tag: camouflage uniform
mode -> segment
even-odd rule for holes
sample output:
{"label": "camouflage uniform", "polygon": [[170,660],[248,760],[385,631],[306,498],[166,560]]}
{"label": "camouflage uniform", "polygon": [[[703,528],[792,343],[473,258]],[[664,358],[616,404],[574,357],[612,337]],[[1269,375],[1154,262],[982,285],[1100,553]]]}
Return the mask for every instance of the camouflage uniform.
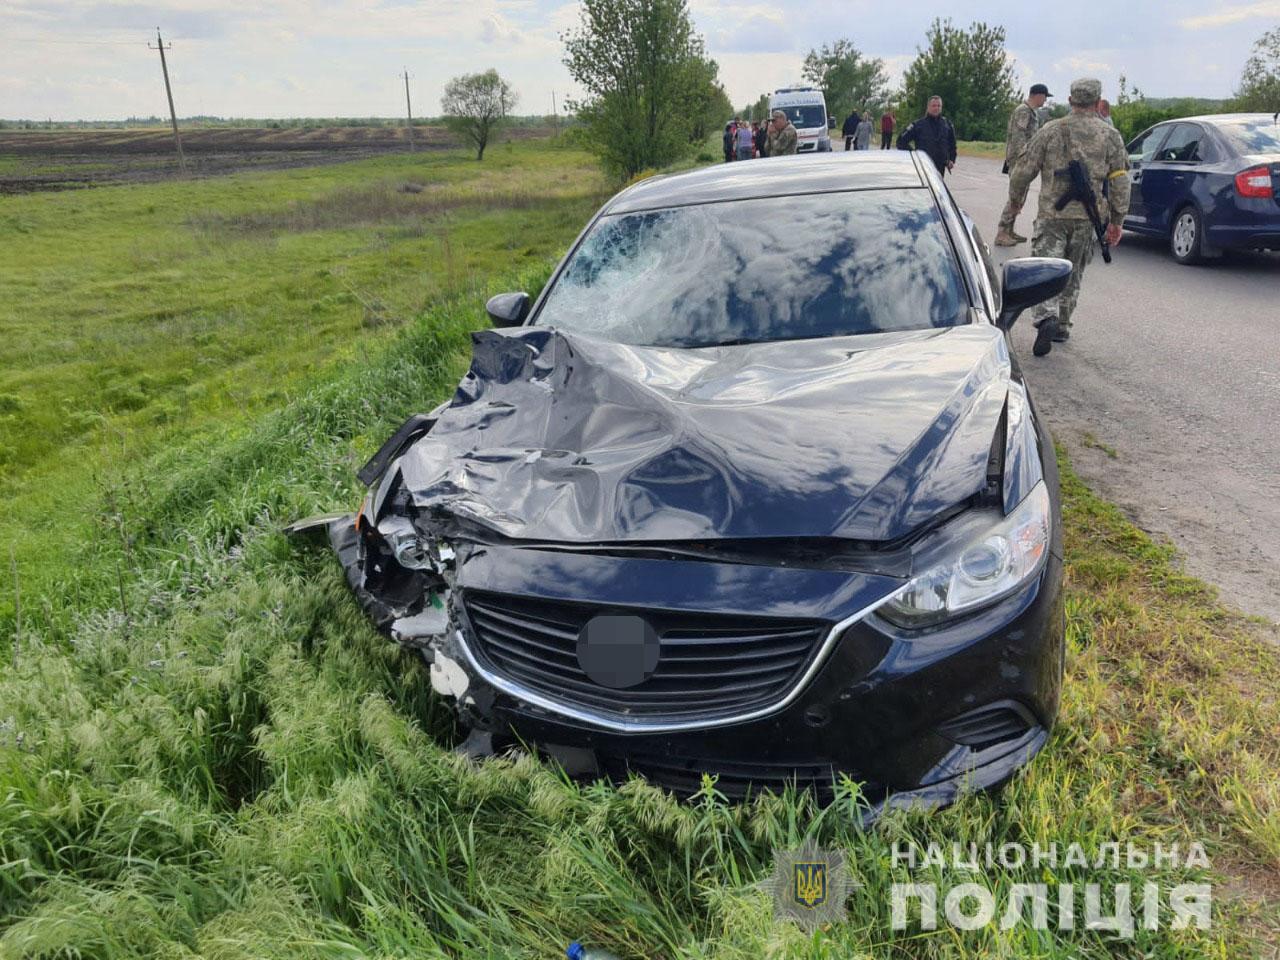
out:
{"label": "camouflage uniform", "polygon": [[[1032,251],[1035,256],[1061,257],[1072,261],[1073,273],[1062,295],[1034,308],[1035,324],[1054,316],[1061,331],[1069,331],[1085,268],[1093,257],[1097,239],[1083,205],[1075,200],[1060,211],[1053,208],[1056,201],[1071,186],[1066,170],[1070,159],[1080,159],[1086,166],[1104,224],[1122,225],[1130,200],[1127,152],[1121,135],[1091,109],[1049,122],[1033,137],[1010,177],[1009,202],[1020,209],[1035,176],[1041,176],[1039,207],[1033,235]],[[1073,106],[1090,107],[1100,96],[1101,84],[1096,80],[1076,80],[1070,89]]]}
{"label": "camouflage uniform", "polygon": [[770,130],[768,141],[768,157],[796,154],[798,149],[798,135],[796,129],[792,123],[788,122],[786,126],[780,131]]}
{"label": "camouflage uniform", "polygon": [[[1030,141],[1041,125],[1038,113],[1028,103],[1022,102],[1014,109],[1008,124],[1006,139],[1005,172],[1011,172],[1017,164]],[[1011,210],[1011,205],[1007,202],[1002,212],[998,226],[998,235],[1002,233],[1012,234],[1016,219]]]}

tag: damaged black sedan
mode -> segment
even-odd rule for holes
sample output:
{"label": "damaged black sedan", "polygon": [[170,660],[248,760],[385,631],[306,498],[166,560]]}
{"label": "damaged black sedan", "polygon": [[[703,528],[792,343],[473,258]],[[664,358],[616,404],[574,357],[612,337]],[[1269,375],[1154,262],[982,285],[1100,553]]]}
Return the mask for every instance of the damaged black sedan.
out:
{"label": "damaged black sedan", "polygon": [[487,307],[497,329],[474,333],[472,366],[446,405],[408,420],[360,473],[370,490],[357,515],[328,520],[329,536],[365,609],[397,642],[422,652],[437,692],[453,699],[474,751],[529,744],[581,776],[641,774],[682,794],[696,791],[707,773],[730,798],[791,783],[828,795],[840,774],[861,782],[867,797],[945,804],[962,788],[997,785],[1043,746],[1056,713],[1063,667],[1062,542],[1055,456],[1009,347],[1007,330],[1021,310],[1061,290],[1071,267],[1063,260],[1013,260],[998,279],[979,237],[931,169],[907,152],[766,160],[647,180],[619,193],[593,219],[535,301],[521,293],[494,297]]}

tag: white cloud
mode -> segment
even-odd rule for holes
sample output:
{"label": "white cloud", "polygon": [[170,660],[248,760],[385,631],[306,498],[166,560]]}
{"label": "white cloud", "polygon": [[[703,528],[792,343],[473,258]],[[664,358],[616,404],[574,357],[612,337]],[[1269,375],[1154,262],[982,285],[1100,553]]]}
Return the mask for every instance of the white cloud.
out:
{"label": "white cloud", "polygon": [[708,37],[709,44],[717,50],[726,53],[760,53],[793,52],[795,41],[781,16],[774,14],[753,14],[730,27],[717,30]]}
{"label": "white cloud", "polygon": [[[169,65],[179,112],[244,116],[398,115],[403,103],[403,85],[395,76],[405,66],[411,72],[415,112],[435,113],[444,84],[452,76],[495,67],[519,90],[523,110],[549,111],[553,89],[560,101],[574,88],[562,62],[561,32],[580,24],[581,0],[275,0],[270,4],[240,0],[0,0],[0,116],[66,119],[119,117],[164,112],[164,93],[155,56],[144,47],[158,22],[175,45]],[[975,0],[956,21],[980,20],[1005,26],[1021,87],[1042,81],[1061,94],[1073,76],[1089,72],[1112,85],[1120,70],[1151,96],[1227,96],[1259,30],[1258,17],[1280,16],[1280,0],[1127,0],[1079,0],[1076,16],[1046,31],[1042,11],[1006,0]],[[950,11],[940,0],[895,0],[891,7],[868,0],[845,0],[835,13],[827,0],[690,0],[695,29],[704,36],[731,99],[739,107],[765,92],[798,80],[807,50],[847,35],[866,55],[882,57],[895,87],[934,17]],[[1106,23],[1107,49],[1097,49],[1099,23]],[[1219,64],[1190,71],[1186,64]]]}
{"label": "white cloud", "polygon": [[482,42],[488,45],[503,43],[519,43],[522,34],[514,28],[504,17],[496,13],[487,15],[482,19],[478,36]]}
{"label": "white cloud", "polygon": [[1280,2],[1257,2],[1255,3],[1231,5],[1213,13],[1204,14],[1183,18],[1178,21],[1179,25],[1185,29],[1192,30],[1219,27],[1251,19],[1280,17]]}
{"label": "white cloud", "polygon": [[1102,60],[1092,59],[1087,56],[1071,56],[1057,61],[1053,65],[1053,69],[1061,73],[1069,73],[1075,76],[1085,76],[1110,75],[1113,71],[1112,65]]}
{"label": "white cloud", "polygon": [[720,67],[720,79],[735,106],[741,106],[749,102],[754,102],[760,95],[795,82],[800,77],[800,65],[804,56],[791,52],[759,53],[736,53],[718,54],[712,51]]}

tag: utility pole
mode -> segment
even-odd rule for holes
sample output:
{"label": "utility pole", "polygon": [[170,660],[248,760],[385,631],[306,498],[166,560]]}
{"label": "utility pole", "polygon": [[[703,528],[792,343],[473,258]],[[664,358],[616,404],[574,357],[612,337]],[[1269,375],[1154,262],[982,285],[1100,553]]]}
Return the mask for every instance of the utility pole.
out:
{"label": "utility pole", "polygon": [[405,87],[408,143],[410,152],[414,152],[414,146],[410,97],[409,82],[410,76],[407,71],[407,66],[404,71],[403,76]]}
{"label": "utility pole", "polygon": [[148,49],[159,49],[173,132],[180,168],[184,174],[187,169],[185,159],[181,143],[173,100],[165,55],[166,48],[161,36],[159,27],[157,27],[157,45],[153,48],[148,43]]}
{"label": "utility pole", "polygon": [[553,130],[556,135],[558,135],[558,115],[555,90],[551,90],[551,94],[553,110]]}

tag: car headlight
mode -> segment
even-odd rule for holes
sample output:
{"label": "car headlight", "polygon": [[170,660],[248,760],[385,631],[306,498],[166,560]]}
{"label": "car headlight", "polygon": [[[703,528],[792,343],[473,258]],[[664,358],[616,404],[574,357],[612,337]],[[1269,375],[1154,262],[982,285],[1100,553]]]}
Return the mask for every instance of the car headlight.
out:
{"label": "car headlight", "polygon": [[1010,594],[1040,573],[1048,557],[1051,533],[1051,510],[1048,490],[1041,480],[1007,517],[985,511],[968,512],[941,528],[923,542],[917,554],[923,572],[913,577],[904,589],[876,611],[895,624],[906,627],[919,627],[933,624],[989,604]]}

